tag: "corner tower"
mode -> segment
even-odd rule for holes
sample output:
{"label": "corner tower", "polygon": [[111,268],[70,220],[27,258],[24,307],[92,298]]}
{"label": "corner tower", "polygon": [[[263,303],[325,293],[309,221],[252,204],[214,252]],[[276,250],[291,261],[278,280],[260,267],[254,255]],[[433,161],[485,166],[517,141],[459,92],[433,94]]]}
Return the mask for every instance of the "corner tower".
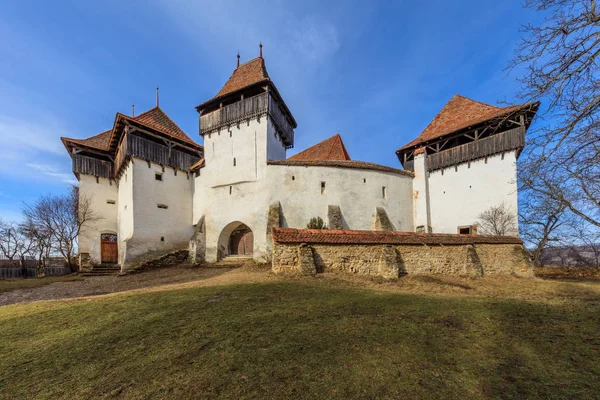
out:
{"label": "corner tower", "polygon": [[268,160],[282,160],[286,158],[286,150],[294,146],[294,130],[297,125],[295,120],[276,87],[270,78],[266,68],[261,45],[259,57],[242,64],[238,53],[237,66],[225,84],[213,98],[195,107],[199,113],[199,131],[204,140],[206,168],[219,171],[218,177],[211,174],[215,180],[213,185],[222,185],[245,181],[252,181],[260,178]]}
{"label": "corner tower", "polygon": [[397,155],[405,170],[414,171],[413,194],[414,225],[417,231],[443,233],[473,233],[473,227],[478,221],[478,216],[491,207],[504,205],[516,215],[518,211],[517,192],[517,160],[525,144],[525,135],[539,107],[539,102],[500,108],[473,100],[457,94],[450,100],[417,138],[396,151]]}

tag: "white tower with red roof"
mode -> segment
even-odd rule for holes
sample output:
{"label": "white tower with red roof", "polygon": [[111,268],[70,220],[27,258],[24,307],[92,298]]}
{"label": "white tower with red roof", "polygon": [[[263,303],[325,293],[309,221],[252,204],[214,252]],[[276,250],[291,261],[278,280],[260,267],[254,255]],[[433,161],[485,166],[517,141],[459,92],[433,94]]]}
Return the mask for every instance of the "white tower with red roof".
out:
{"label": "white tower with red roof", "polygon": [[517,159],[525,144],[525,134],[538,108],[539,103],[527,104],[502,108],[475,101],[456,94],[416,139],[396,151],[397,155],[404,168],[415,173],[413,188],[415,226],[417,231],[443,233],[473,233],[480,214],[491,207],[503,205],[516,216],[518,211],[517,184]]}

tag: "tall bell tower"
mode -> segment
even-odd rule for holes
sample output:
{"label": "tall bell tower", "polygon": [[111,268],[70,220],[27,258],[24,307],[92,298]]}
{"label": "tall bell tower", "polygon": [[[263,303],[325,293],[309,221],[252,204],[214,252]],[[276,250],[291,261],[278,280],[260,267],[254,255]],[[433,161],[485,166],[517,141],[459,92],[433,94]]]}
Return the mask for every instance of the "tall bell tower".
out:
{"label": "tall bell tower", "polygon": [[297,125],[295,120],[268,74],[262,52],[262,43],[259,57],[240,64],[240,54],[237,55],[237,65],[232,74],[216,96],[196,107],[199,114],[199,131],[204,140],[205,152],[205,163],[207,172],[212,171],[209,178],[213,186],[224,185],[257,180],[265,175],[267,160],[282,160],[286,158],[286,150],[294,146],[294,130]]}

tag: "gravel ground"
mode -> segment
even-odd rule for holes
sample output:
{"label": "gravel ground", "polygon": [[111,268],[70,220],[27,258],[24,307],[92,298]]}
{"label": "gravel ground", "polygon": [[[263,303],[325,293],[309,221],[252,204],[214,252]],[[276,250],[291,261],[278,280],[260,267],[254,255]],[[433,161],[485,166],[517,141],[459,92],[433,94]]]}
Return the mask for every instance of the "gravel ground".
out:
{"label": "gravel ground", "polygon": [[248,265],[247,266],[195,267],[173,267],[151,270],[136,274],[121,276],[116,275],[83,277],[79,280],[53,283],[35,288],[17,289],[0,294],[0,306],[18,303],[46,300],[76,298],[103,295],[126,291],[139,290],[143,291],[172,289],[177,286],[185,287],[250,282],[256,282],[275,279],[274,275],[270,273],[268,267]]}

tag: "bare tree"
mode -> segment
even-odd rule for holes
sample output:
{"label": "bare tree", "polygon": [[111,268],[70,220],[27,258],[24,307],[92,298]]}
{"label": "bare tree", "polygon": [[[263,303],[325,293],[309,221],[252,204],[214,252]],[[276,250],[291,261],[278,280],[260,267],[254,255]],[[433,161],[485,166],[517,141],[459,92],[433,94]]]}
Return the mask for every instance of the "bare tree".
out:
{"label": "bare tree", "polygon": [[531,188],[530,186],[537,178],[531,176],[531,170],[524,169],[521,173],[520,186],[519,184],[520,196],[523,204],[520,208],[519,216],[519,232],[522,239],[531,250],[531,254],[535,265],[544,266],[543,252],[550,246],[560,243],[561,239],[565,237],[569,227],[574,221],[573,214],[568,212],[567,206],[562,202],[557,201],[553,198]]}
{"label": "bare tree", "polygon": [[477,224],[481,233],[489,235],[498,235],[500,236],[517,235],[517,219],[516,214],[503,203],[497,206],[493,206],[483,212],[479,215]]}
{"label": "bare tree", "polygon": [[69,193],[61,196],[46,196],[41,198],[31,205],[25,205],[23,212],[26,219],[28,221],[43,232],[49,232],[54,242],[57,251],[63,256],[70,267],[72,267],[72,258],[75,254],[78,235],[83,227],[99,219],[93,210],[91,204],[91,199],[87,197],[79,196],[79,191],[77,187],[73,187]]}
{"label": "bare tree", "polygon": [[49,257],[53,243],[53,237],[50,231],[46,230],[43,226],[38,226],[31,217],[27,217],[20,225],[20,230],[25,236],[29,242],[31,247],[31,253],[35,254],[40,265],[44,257]]}
{"label": "bare tree", "polygon": [[0,221],[0,250],[4,256],[10,260],[19,259],[28,254],[31,248],[31,243],[29,242],[24,234],[15,223]]}
{"label": "bare tree", "polygon": [[583,221],[579,220],[574,223],[571,228],[570,246],[572,250],[572,254],[578,266],[583,266],[600,268],[600,230],[590,226]]}
{"label": "bare tree", "polygon": [[518,79],[522,88],[519,96],[526,101],[542,100],[546,107],[543,117],[549,122],[540,129],[530,131],[524,157],[521,157],[521,170],[530,170],[531,188],[564,205],[566,209],[591,225],[600,227],[600,73],[598,59],[600,52],[600,14],[594,0],[526,0],[525,6],[539,11],[547,16],[539,26],[527,25],[523,27],[524,36],[513,60],[509,65],[509,70],[526,70]]}

